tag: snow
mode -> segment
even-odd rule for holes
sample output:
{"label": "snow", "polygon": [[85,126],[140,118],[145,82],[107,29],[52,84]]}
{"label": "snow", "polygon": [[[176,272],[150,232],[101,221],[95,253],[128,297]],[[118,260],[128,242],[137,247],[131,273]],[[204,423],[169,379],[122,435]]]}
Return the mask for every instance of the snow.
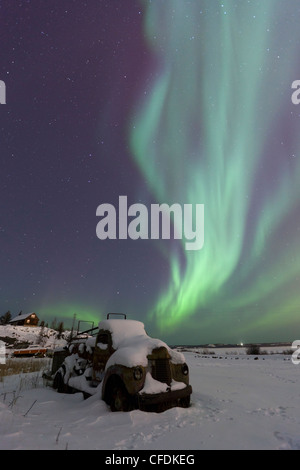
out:
{"label": "snow", "polygon": [[160,382],[154,379],[149,372],[147,372],[143,389],[138,393],[143,394],[145,394],[149,393],[150,394],[163,393],[167,391],[168,387],[169,386],[165,383]]}
{"label": "snow", "polygon": [[[19,342],[27,342],[31,344],[39,344],[44,347],[51,349],[60,347],[64,347],[67,343],[65,336],[67,337],[70,332],[63,333],[61,338],[58,340],[58,332],[50,328],[44,327],[31,327],[8,325],[0,325],[0,337],[4,342],[3,338],[12,338]],[[42,334],[42,344],[39,343]]]}
{"label": "snow", "polygon": [[100,342],[98,342],[97,345],[98,348],[102,350],[106,350],[108,349],[108,345]]}
{"label": "snow", "polygon": [[94,337],[88,337],[85,343],[86,349],[87,352],[91,354],[92,352],[92,348],[95,347],[96,338]]}
{"label": "snow", "polygon": [[186,384],[182,382],[178,382],[174,380],[173,379],[170,386],[165,383],[160,382],[153,378],[149,372],[147,372],[145,381],[143,389],[138,393],[143,394],[153,394],[162,393],[166,392],[169,388],[173,391],[182,389],[186,387]]}
{"label": "snow", "polygon": [[111,320],[103,320],[98,324],[99,330],[101,329],[110,331],[112,333],[113,347],[114,349],[118,349],[124,341],[129,340],[129,342],[132,338],[142,336],[146,336],[144,325],[142,322],[134,320],[122,320],[115,319]]}
{"label": "snow", "polygon": [[42,380],[35,374],[5,377],[0,384],[0,449],[52,449],[59,449],[150,450],[163,450],[242,449],[300,449],[300,378],[298,366],[293,364],[290,357],[279,354],[259,356],[246,356],[241,348],[239,355],[217,350],[214,355],[204,354],[195,348],[183,352],[190,371],[190,381],[193,388],[190,408],[173,408],[162,413],[153,413],[136,410],[127,413],[110,411],[108,407],[100,398],[100,392],[84,401],[82,393],[70,395],[58,393],[50,388],[43,387]]}
{"label": "snow", "polygon": [[149,337],[149,341],[145,341],[143,337],[140,339],[136,338],[136,339],[132,344],[128,345],[124,345],[118,349],[115,353],[112,354],[106,364],[106,369],[113,365],[117,364],[121,364],[127,367],[142,366],[146,367],[148,363],[147,355],[152,352],[153,347],[158,347],[158,343],[152,341]]}
{"label": "snow", "polygon": [[121,364],[128,367],[141,366],[147,367],[148,361],[147,356],[151,353],[153,349],[162,347],[166,348],[170,355],[173,363],[177,364],[184,363],[185,361],[183,354],[177,351],[173,351],[167,344],[160,340],[149,337],[146,333],[142,322],[131,320],[104,320],[99,323],[99,329],[107,330],[111,332],[112,336],[113,348],[116,349],[107,362],[106,369],[115,364]]}

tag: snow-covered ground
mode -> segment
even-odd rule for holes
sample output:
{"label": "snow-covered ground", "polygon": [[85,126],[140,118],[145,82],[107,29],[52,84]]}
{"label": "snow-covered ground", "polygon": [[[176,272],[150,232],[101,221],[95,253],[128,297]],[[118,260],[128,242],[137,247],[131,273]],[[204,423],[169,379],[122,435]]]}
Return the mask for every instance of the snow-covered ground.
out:
{"label": "snow-covered ground", "polygon": [[86,400],[79,394],[69,395],[59,394],[50,388],[44,388],[41,380],[36,381],[36,375],[32,374],[23,375],[20,388],[20,377],[14,376],[7,377],[0,384],[0,449],[70,449],[143,450],[260,449],[300,449],[300,366],[292,364],[291,357],[277,354],[256,357],[243,354],[243,350],[239,350],[240,354],[230,354],[226,351],[216,350],[214,356],[199,354],[196,348],[184,353],[190,369],[190,380],[193,387],[192,403],[189,409],[174,408],[159,414],[143,412],[138,410],[126,413],[120,412],[112,413],[104,402],[96,395]]}
{"label": "snow-covered ground", "polygon": [[[51,348],[52,349],[65,346],[66,342],[65,338],[69,337],[70,331],[63,332],[59,339],[59,335],[57,331],[50,328],[37,326],[39,327],[13,326],[15,325],[0,325],[0,339],[3,338],[9,338],[17,343],[27,342],[31,344],[39,344],[47,348]],[[1,341],[5,342],[4,339]],[[6,350],[9,352],[9,349]]]}

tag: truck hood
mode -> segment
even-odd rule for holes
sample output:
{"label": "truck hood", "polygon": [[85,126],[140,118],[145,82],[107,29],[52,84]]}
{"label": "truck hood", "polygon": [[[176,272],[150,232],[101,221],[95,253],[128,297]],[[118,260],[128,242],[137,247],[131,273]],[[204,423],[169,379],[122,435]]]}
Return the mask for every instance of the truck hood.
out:
{"label": "truck hood", "polygon": [[128,367],[140,366],[147,367],[148,363],[148,357],[152,352],[155,349],[163,347],[167,350],[172,362],[180,364],[186,362],[183,354],[173,350],[165,343],[161,340],[152,338],[145,334],[142,335],[132,336],[121,341],[118,348],[111,356],[106,364],[106,368],[116,364],[119,364]]}

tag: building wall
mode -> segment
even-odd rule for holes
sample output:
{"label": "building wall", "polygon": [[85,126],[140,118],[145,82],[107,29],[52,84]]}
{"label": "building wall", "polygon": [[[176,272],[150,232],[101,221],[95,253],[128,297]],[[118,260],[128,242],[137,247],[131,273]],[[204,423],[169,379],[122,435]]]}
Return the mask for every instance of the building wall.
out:
{"label": "building wall", "polygon": [[24,326],[37,326],[39,320],[37,316],[33,313],[34,314],[31,314],[26,318],[24,322]]}
{"label": "building wall", "polygon": [[11,323],[11,324],[19,326],[37,326],[39,321],[38,317],[34,314],[30,314],[27,318],[24,319],[19,321],[17,320]]}

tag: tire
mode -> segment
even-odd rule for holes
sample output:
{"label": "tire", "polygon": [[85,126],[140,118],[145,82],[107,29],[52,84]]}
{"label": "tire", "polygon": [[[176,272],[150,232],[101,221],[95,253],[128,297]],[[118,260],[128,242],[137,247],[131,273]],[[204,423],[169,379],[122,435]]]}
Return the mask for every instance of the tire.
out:
{"label": "tire", "polygon": [[124,412],[129,411],[133,409],[132,401],[131,398],[122,382],[117,382],[112,388],[112,390],[110,398],[110,407],[111,411],[122,411]]}
{"label": "tire", "polygon": [[53,387],[55,390],[56,388],[58,393],[64,393],[65,384],[64,381],[63,376],[61,372],[62,371],[57,371],[57,372],[55,375],[53,385]]}
{"label": "tire", "polygon": [[191,399],[190,395],[186,397],[180,399],[180,406],[184,408],[186,408],[190,407],[190,403]]}
{"label": "tire", "polygon": [[56,388],[58,393],[71,393],[72,391],[72,390],[64,381],[64,372],[60,369],[56,372],[53,383],[53,387],[55,390]]}

